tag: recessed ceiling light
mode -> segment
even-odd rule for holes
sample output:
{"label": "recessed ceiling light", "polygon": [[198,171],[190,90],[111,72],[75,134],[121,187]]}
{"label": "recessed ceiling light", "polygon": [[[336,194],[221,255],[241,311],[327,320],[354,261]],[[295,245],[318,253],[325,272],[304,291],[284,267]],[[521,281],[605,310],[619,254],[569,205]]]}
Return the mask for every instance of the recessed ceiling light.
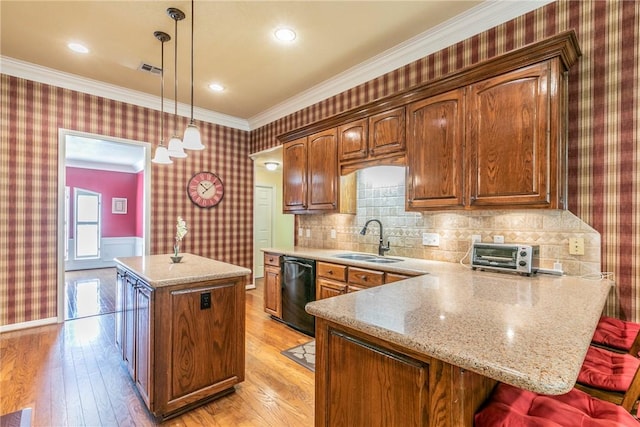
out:
{"label": "recessed ceiling light", "polygon": [[295,31],[289,28],[279,28],[275,30],[274,34],[277,40],[287,42],[291,42],[295,40],[296,39],[296,35]]}
{"label": "recessed ceiling light", "polygon": [[210,85],[209,83],[209,88],[213,91],[220,92],[224,91],[225,87],[220,84],[216,83],[211,83]]}
{"label": "recessed ceiling light", "polygon": [[81,44],[72,42],[68,44],[68,48],[78,53],[88,53],[89,51],[89,49],[83,45]]}

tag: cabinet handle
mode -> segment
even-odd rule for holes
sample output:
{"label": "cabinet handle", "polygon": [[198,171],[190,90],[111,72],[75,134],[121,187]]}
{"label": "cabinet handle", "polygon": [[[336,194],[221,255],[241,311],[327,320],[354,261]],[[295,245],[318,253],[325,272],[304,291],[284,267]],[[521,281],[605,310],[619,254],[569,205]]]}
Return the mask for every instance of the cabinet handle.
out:
{"label": "cabinet handle", "polygon": [[334,274],[332,270],[328,270],[327,273],[327,274],[332,275]]}
{"label": "cabinet handle", "polygon": [[358,277],[362,280],[366,282],[368,279],[369,278],[365,275],[361,275]]}

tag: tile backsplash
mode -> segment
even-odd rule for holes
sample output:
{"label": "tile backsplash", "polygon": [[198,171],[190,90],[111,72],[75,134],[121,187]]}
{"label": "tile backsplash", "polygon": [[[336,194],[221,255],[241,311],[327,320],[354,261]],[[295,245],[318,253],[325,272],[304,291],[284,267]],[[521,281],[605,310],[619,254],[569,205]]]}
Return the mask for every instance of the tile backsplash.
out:
{"label": "tile backsplash", "polygon": [[[298,237],[298,246],[377,253],[379,234],[378,224],[371,223],[365,236],[359,234],[366,221],[373,218],[379,219],[383,224],[385,244],[389,240],[391,249],[386,255],[392,255],[450,262],[458,262],[467,255],[463,262],[468,263],[468,252],[472,235],[480,235],[483,242],[492,242],[495,235],[503,236],[505,243],[515,242],[540,246],[540,267],[552,269],[555,262],[560,262],[567,275],[582,275],[600,272],[601,243],[600,234],[569,211],[551,210],[504,210],[417,212],[404,211],[405,189],[405,168],[382,166],[357,171],[357,215],[331,214],[299,215],[299,227],[310,232],[310,237]],[[585,255],[570,255],[568,240],[573,237],[584,238]],[[437,233],[441,241],[438,247],[422,246],[422,233]],[[336,231],[332,239],[332,230]]]}

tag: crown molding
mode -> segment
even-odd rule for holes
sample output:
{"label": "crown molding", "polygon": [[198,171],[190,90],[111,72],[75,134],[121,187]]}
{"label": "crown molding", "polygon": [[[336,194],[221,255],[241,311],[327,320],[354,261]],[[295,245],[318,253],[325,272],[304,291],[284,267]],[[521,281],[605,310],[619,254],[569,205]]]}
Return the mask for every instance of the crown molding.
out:
{"label": "crown molding", "polygon": [[[131,104],[159,111],[160,97],[87,78],[30,63],[5,56],[0,56],[0,73],[38,82],[75,91]],[[205,121],[211,123],[247,131],[251,130],[247,120],[200,108],[194,106],[194,119]],[[190,118],[190,105],[178,103],[178,115]]]}
{"label": "crown molding", "polygon": [[551,3],[556,0],[498,1],[488,0],[469,10],[382,53],[335,76],[248,119],[250,129],[256,129],[274,121],[392,71],[510,20]]}

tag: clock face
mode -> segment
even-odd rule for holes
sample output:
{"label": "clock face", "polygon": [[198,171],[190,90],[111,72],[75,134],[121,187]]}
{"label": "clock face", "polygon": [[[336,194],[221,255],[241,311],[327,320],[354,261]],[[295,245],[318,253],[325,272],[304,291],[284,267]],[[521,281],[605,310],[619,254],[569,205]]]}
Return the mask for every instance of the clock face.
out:
{"label": "clock face", "polygon": [[222,200],[224,193],[224,189],[223,184],[219,177],[215,174],[210,172],[197,172],[189,181],[187,187],[187,192],[191,201],[199,207],[208,208],[214,207]]}

